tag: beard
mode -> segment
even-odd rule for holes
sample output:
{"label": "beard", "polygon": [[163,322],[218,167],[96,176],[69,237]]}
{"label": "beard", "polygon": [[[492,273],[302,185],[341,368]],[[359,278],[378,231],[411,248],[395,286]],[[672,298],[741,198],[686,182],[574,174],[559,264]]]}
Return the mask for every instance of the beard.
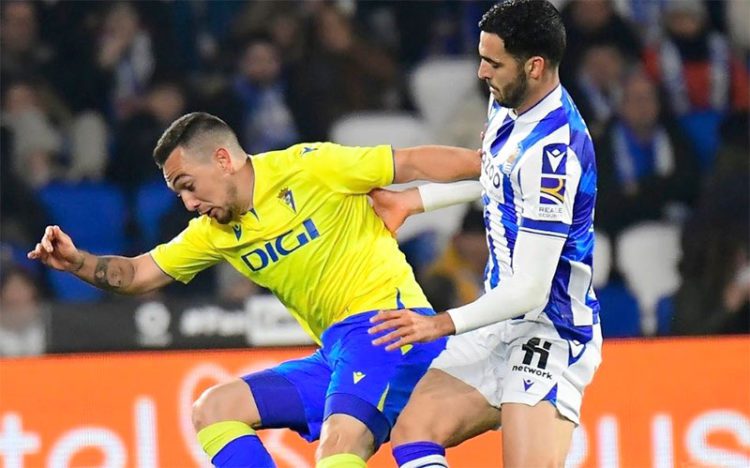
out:
{"label": "beard", "polygon": [[528,93],[528,80],[524,71],[521,69],[515,80],[507,85],[502,90],[498,90],[500,95],[494,99],[505,108],[516,109],[521,106],[521,105],[526,98]]}
{"label": "beard", "polygon": [[236,185],[231,184],[227,187],[226,198],[228,201],[226,206],[221,209],[221,214],[216,217],[216,221],[221,224],[228,224],[234,220],[238,219],[240,214],[240,209],[238,199],[238,191]]}

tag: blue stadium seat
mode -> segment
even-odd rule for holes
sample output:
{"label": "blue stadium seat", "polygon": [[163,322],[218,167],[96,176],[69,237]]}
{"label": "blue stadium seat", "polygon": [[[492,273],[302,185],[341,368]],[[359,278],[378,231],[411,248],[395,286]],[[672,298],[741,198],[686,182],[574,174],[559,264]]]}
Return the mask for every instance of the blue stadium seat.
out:
{"label": "blue stadium seat", "polygon": [[[104,183],[84,182],[73,184],[54,182],[42,188],[39,192],[39,197],[46,210],[51,223],[59,225],[63,231],[70,235],[77,247],[96,254],[118,254],[126,250],[125,225],[127,215],[124,196],[116,186]],[[49,270],[49,280],[54,293],[59,300],[69,302],[85,302],[98,300],[102,297],[103,292],[79,280],[70,274]]]}
{"label": "blue stadium seat", "polygon": [[163,180],[155,180],[143,184],[137,189],[135,197],[135,218],[141,237],[141,243],[140,247],[144,250],[151,248],[159,242],[159,232],[160,222],[163,217],[177,201],[175,195],[166,185]]}
{"label": "blue stadium seat", "polygon": [[659,336],[671,335],[672,322],[674,314],[674,296],[666,296],[661,298],[657,304],[656,312],[657,324],[656,334]]}
{"label": "blue stadium seat", "polygon": [[602,332],[603,338],[628,337],[637,337],[642,335],[640,314],[637,301],[622,282],[618,281],[611,281],[605,287],[596,290],[597,297],[600,303],[601,308],[600,313]]}

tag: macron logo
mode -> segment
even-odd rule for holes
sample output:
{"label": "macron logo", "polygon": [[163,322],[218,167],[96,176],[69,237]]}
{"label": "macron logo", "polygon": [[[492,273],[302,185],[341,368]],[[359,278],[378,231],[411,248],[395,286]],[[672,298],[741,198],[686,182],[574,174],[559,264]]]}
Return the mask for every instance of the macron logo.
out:
{"label": "macron logo", "polygon": [[239,241],[242,235],[242,227],[239,225],[233,225],[232,228],[234,232],[236,239]]}
{"label": "macron logo", "polygon": [[360,381],[366,376],[365,374],[361,372],[356,371],[354,372],[353,373],[353,380],[354,384],[356,384]]}
{"label": "macron logo", "polygon": [[523,382],[524,386],[524,390],[526,391],[535,383],[530,379],[524,379]]}
{"label": "macron logo", "polygon": [[556,172],[562,159],[561,157],[563,153],[560,148],[554,147],[546,152],[547,157],[553,172]]}

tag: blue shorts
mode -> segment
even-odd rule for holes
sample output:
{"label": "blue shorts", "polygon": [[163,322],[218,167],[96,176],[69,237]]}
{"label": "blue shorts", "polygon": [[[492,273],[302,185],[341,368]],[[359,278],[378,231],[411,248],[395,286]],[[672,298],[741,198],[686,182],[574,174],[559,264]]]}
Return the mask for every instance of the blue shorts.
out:
{"label": "blue shorts", "polygon": [[[366,332],[372,325],[369,321],[376,311],[357,314],[331,326],[322,334],[322,347],[309,357],[285,362],[271,369],[242,377],[250,387],[259,411],[262,428],[289,428],[296,431],[309,442],[319,439],[322,424],[330,414],[347,414],[363,422],[375,437],[376,448],[387,440],[391,429],[418,381],[427,371],[431,362],[445,347],[446,339],[442,338],[429,343],[420,343],[394,351],[386,351],[384,346],[374,346],[371,342],[376,336]],[[435,315],[432,309],[416,308],[411,310],[426,315]]]}

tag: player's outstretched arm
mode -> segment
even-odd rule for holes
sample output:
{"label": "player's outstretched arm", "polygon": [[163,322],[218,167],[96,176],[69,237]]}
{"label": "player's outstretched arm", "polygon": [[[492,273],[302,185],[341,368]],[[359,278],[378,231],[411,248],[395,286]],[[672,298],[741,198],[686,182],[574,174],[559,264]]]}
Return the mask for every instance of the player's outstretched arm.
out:
{"label": "player's outstretched arm", "polygon": [[559,261],[565,240],[521,231],[518,235],[515,249],[513,275],[472,303],[432,316],[423,316],[407,309],[382,311],[370,319],[375,325],[368,332],[378,337],[373,340],[374,345],[386,345],[386,349],[393,350],[412,343],[431,341],[441,336],[464,333],[487,325],[518,316],[542,306],[547,299],[556,267]]}
{"label": "player's outstretched arm", "polygon": [[62,271],[70,272],[85,281],[99,288],[122,294],[141,294],[164,286],[173,280],[159,268],[149,254],[144,254],[133,258],[118,256],[96,256],[87,252],[77,249],[70,237],[57,226],[47,226],[40,242],[36,244],[35,248],[27,254],[28,258],[38,260],[49,267]]}
{"label": "player's outstretched arm", "polygon": [[369,193],[373,201],[373,207],[378,216],[382,219],[390,232],[394,234],[407,218],[412,215],[478,199],[482,192],[482,185],[477,181],[462,181],[449,184],[428,183],[418,187],[400,191],[396,191],[381,189],[376,189]]}
{"label": "player's outstretched arm", "polygon": [[435,182],[450,182],[469,179],[476,179],[480,176],[481,162],[481,152],[477,150],[471,150],[463,148],[434,145],[421,146],[394,150],[394,162],[395,168],[394,183],[404,183],[416,180],[425,180]]}

